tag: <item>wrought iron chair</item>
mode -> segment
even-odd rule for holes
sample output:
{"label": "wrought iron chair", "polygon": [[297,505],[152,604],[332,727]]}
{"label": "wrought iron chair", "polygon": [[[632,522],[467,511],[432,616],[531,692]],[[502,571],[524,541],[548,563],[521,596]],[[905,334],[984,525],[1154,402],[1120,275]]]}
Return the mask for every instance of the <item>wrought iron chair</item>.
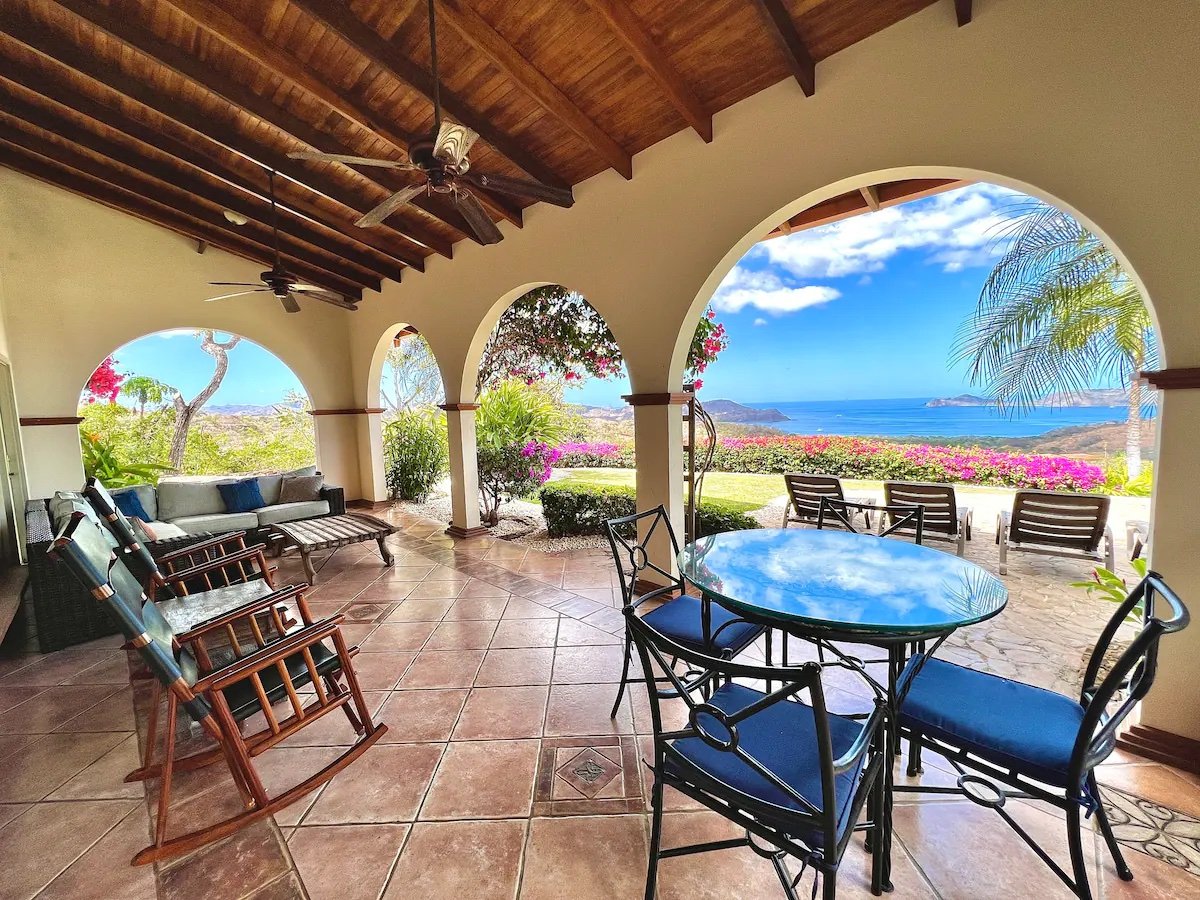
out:
{"label": "wrought iron chair", "polygon": [[787,528],[790,523],[815,524],[818,515],[820,500],[824,498],[841,501],[848,500],[856,505],[862,512],[867,529],[871,527],[871,512],[874,507],[869,497],[845,497],[840,479],[836,477],[820,474],[790,473],[783,475],[788,494],[788,500],[784,511],[782,527]]}
{"label": "wrought iron chair", "polygon": [[937,537],[955,542],[958,556],[964,556],[966,543],[972,536],[972,511],[967,507],[958,505],[954,486],[946,484],[912,482],[884,481],[884,504],[888,506],[917,505],[923,507],[923,524],[925,537]]}
{"label": "wrought iron chair", "polygon": [[[796,886],[809,865],[815,870],[813,896],[822,877],[824,900],[836,898],[838,867],[854,832],[871,831],[872,892],[878,896],[884,889],[885,855],[889,847],[883,776],[889,755],[885,748],[885,704],[880,696],[865,722],[828,713],[821,683],[822,666],[812,661],[793,667],[743,664],[699,652],[656,630],[648,619],[626,608],[627,627],[640,657],[650,702],[654,742],[651,837],[645,899],[654,900],[659,859],[744,846],[772,862],[787,898],[797,900]],[[662,850],[663,789],[668,785],[745,829],[747,836]],[[661,701],[679,698],[687,705],[687,724],[677,730],[665,729]],[[772,682],[779,687],[766,694],[732,679]],[[802,864],[794,876],[784,862],[789,855]],[[687,674],[676,673],[675,660],[686,664]],[[869,821],[857,822],[869,802]]]}
{"label": "wrought iron chair", "polygon": [[[1093,769],[1115,748],[1118,729],[1135,706],[1146,696],[1155,678],[1159,643],[1163,635],[1181,631],[1190,621],[1186,607],[1156,573],[1143,579],[1114,613],[1095,645],[1084,675],[1084,685],[1079,700],[919,654],[911,659],[900,680],[905,694],[898,719],[902,734],[910,738],[909,774],[918,774],[923,743],[946,758],[959,774],[958,787],[896,787],[903,792],[961,793],[977,804],[994,809],[1081,900],[1092,898],[1081,834],[1081,814],[1095,815],[1120,877],[1127,881],[1134,878],[1113,835],[1098,789]],[[1065,811],[1072,875],[1066,874],[1003,807],[1011,797],[1043,800]],[[1140,610],[1141,631],[1104,674],[1115,635],[1132,614]]]}
{"label": "wrought iron chair", "polygon": [[[834,526],[856,533],[862,533],[854,525],[854,512],[859,511],[873,511],[879,514],[878,536],[884,537],[899,533],[913,538],[915,543],[922,545],[925,531],[925,510],[923,506],[910,504],[886,505],[867,504],[824,497],[819,502],[816,523],[818,529]],[[870,534],[870,523],[868,518],[866,525]]]}
{"label": "wrought iron chair", "polygon": [[[706,597],[701,598],[688,594],[683,579],[652,563],[646,548],[661,528],[669,541],[673,558],[677,556],[680,549],[664,505],[652,510],[606,521],[605,529],[620,578],[624,611],[635,611],[649,603],[663,602],[644,614],[645,619],[655,628],[680,643],[695,649],[734,657],[765,633],[767,637],[767,660],[771,659],[770,632],[764,625],[748,621]],[[630,682],[629,671],[632,656],[631,635],[626,628],[622,676],[610,716],[615,717],[626,686]],[[645,572],[656,573],[666,583],[649,585],[641,579]]]}
{"label": "wrought iron chair", "polygon": [[996,541],[1000,548],[999,573],[1007,575],[1007,559],[1009,551],[1020,551],[1044,555],[1101,561],[1110,572],[1116,567],[1113,533],[1107,523],[1110,504],[1109,496],[1093,494],[1076,494],[1036,490],[1024,490],[1016,492],[1011,513],[1003,510],[998,516]]}
{"label": "wrought iron chair", "polygon": [[[257,601],[275,591],[274,568],[267,563],[264,544],[246,546],[243,532],[232,532],[190,545],[155,558],[138,536],[133,525],[117,507],[107,489],[94,478],[89,478],[83,490],[87,500],[142,576],[147,593],[157,599],[159,611],[174,630],[186,639],[191,629],[213,617]],[[285,605],[279,609],[285,628],[296,624]],[[264,619],[261,624],[269,628],[271,623]],[[301,594],[306,588],[295,589]]]}
{"label": "wrought iron chair", "polygon": [[[161,778],[153,843],[133,856],[137,866],[184,853],[226,836],[281,809],[329,781],[384,735],[387,726],[374,724],[350,663],[357,648],[348,648],[340,629],[341,616],[313,622],[302,602],[303,625],[274,643],[266,644],[253,623],[253,614],[268,611],[281,595],[294,589],[283,589],[194,630],[196,638],[231,626],[240,618],[248,618],[257,640],[251,651],[216,671],[204,672],[204,646],[197,640],[182,644],[121,558],[116,557],[98,526],[76,512],[54,541],[50,552],[60,558],[90,593],[114,615],[131,647],[137,651],[155,679],[142,767],[127,775],[126,781]],[[351,747],[315,774],[273,797],[267,793],[252,759],[308,725],[340,707],[359,737]],[[227,819],[179,836],[167,837],[173,773],[200,769],[224,759],[242,798],[243,810]],[[177,721],[179,706],[216,745],[176,759]],[[161,762],[157,762],[159,700],[163,691],[168,695]],[[242,723],[261,711],[267,723],[264,729],[249,736],[241,734]],[[281,721],[272,705],[288,700],[291,713]],[[297,690],[311,684],[316,698],[305,705]]]}

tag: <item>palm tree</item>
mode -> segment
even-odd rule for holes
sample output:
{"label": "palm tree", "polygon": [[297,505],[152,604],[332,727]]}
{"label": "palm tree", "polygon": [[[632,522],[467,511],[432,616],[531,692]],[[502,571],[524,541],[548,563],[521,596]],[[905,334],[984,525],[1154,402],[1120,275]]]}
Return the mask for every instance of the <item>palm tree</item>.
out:
{"label": "palm tree", "polygon": [[144,417],[144,412],[147,404],[156,405],[163,403],[169,394],[175,393],[175,389],[149,376],[138,375],[128,377],[120,387],[120,393],[131,398],[138,404],[139,418]]}
{"label": "palm tree", "polygon": [[997,237],[1007,248],[985,282],[974,315],[963,324],[951,356],[954,363],[968,361],[971,381],[984,385],[1002,411],[1019,414],[1043,403],[1048,393],[1074,394],[1105,381],[1127,385],[1126,461],[1128,480],[1136,479],[1141,469],[1141,431],[1143,407],[1154,400],[1143,391],[1138,372],[1157,363],[1157,350],[1149,312],[1138,289],[1103,242],[1068,214],[1038,201],[1028,201]]}

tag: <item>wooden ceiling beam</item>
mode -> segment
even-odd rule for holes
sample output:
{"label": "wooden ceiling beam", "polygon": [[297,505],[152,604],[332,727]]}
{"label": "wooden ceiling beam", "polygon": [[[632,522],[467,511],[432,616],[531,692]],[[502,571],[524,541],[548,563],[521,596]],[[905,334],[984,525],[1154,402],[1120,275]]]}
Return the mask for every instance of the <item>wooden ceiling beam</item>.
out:
{"label": "wooden ceiling beam", "polygon": [[[55,0],[55,2],[94,27],[177,75],[197,84],[236,108],[256,118],[310,149],[328,153],[354,154],[358,151],[253,91],[246,85],[175,45],[161,39],[150,30],[112,9],[90,0]],[[439,220],[463,235],[477,240],[459,212],[440,198],[418,197],[413,199],[412,206]],[[408,186],[411,179],[393,171],[378,169],[368,175],[351,168],[358,176],[390,191],[396,191]],[[414,239],[448,257],[452,255],[450,244],[422,228],[406,225]]]}
{"label": "wooden ceiling beam", "polygon": [[815,92],[815,62],[807,48],[782,0],[755,0],[783,53],[788,66],[806,96],[812,96]]}
{"label": "wooden ceiling beam", "polygon": [[[431,101],[433,83],[431,75],[410,61],[397,46],[357,18],[348,5],[341,0],[290,0],[291,4],[300,8],[394,78],[403,82]],[[440,99],[444,112],[455,121],[476,131],[486,143],[527,174],[548,185],[563,188],[570,187],[559,175],[516,141],[492,125],[485,115],[473,109],[455,93],[441,86]]]}
{"label": "wooden ceiling beam", "polygon": [[655,82],[687,123],[706,143],[713,140],[712,114],[694,92],[662,51],[652,40],[624,0],[587,0],[588,4],[601,16],[613,32],[621,41],[637,63]]}
{"label": "wooden ceiling beam", "polygon": [[[289,80],[339,113],[349,121],[387,142],[407,157],[413,142],[424,137],[406,132],[378,116],[359,102],[333,87],[314,74],[314,70],[303,61],[269,41],[253,28],[211,0],[165,0],[168,4],[195,24],[244,53],[258,64],[284,79]],[[490,210],[518,227],[523,225],[521,210],[481,192],[480,199]]]}
{"label": "wooden ceiling beam", "polygon": [[632,156],[594,122],[545,75],[520,54],[516,49],[470,6],[460,0],[440,0],[441,18],[450,23],[460,35],[544,109],[573,131],[593,149],[597,155],[626,179],[632,178]]}
{"label": "wooden ceiling beam", "polygon": [[[764,241],[839,221],[872,211],[866,189],[860,189],[839,195],[817,204],[793,216],[763,237]],[[964,186],[970,182],[955,179],[910,179],[871,186],[870,191],[877,199],[880,209],[919,199]]]}
{"label": "wooden ceiling beam", "polygon": [[881,207],[880,198],[876,186],[872,185],[868,185],[858,189],[861,195],[868,208],[872,211],[878,211]]}
{"label": "wooden ceiling beam", "polygon": [[[0,87],[0,115],[7,115],[50,134],[68,138],[75,144],[130,167],[170,189],[178,189],[269,227],[271,214],[269,201],[251,200],[240,192],[221,188],[161,160],[137,151],[91,131],[74,127],[72,123],[47,109],[28,102]],[[360,273],[354,280],[377,278],[401,279],[401,267],[382,264],[376,259],[342,246],[328,244],[327,237],[302,219],[280,216],[280,236],[307,247],[353,266]],[[46,156],[40,149],[31,148]]]}
{"label": "wooden ceiling beam", "polygon": [[[234,226],[225,219],[221,210],[213,210],[197,202],[182,188],[173,188],[171,184],[146,175],[130,173],[131,164],[114,165],[99,162],[78,150],[64,146],[45,137],[16,127],[6,127],[1,133],[10,146],[19,148],[133,195],[177,210],[188,218],[221,231],[228,231],[261,248],[270,255],[274,249],[270,226],[252,219],[242,226]],[[379,291],[381,282],[377,276],[348,265],[337,258],[297,247],[294,243],[281,241],[281,251],[285,258],[304,264],[312,271],[325,273],[326,278]],[[0,114],[0,121],[6,121],[7,112]]]}
{"label": "wooden ceiling beam", "polygon": [[961,27],[971,22],[973,17],[973,5],[972,0],[955,0],[955,9],[957,24]]}
{"label": "wooden ceiling beam", "polygon": [[[265,172],[257,163],[251,163],[262,175],[258,182],[250,180],[243,174],[186,142],[173,137],[88,96],[62,81],[48,78],[27,66],[20,66],[0,54],[0,83],[5,81],[39,97],[43,102],[69,109],[227,184],[261,201],[268,200]],[[353,226],[354,216],[334,218],[332,212],[305,199],[282,194],[279,189],[293,183],[284,178],[276,187],[280,212],[327,231],[341,251],[353,254],[371,251],[382,261],[406,265],[424,272],[424,257],[417,253],[415,245],[402,244],[397,234],[389,229],[360,229]]]}
{"label": "wooden ceiling beam", "polygon": [[[0,136],[0,164],[42,181],[52,184],[109,207],[168,229],[192,240],[203,242],[259,264],[270,265],[272,256],[239,236],[195,220],[173,208],[114,187],[103,181],[23,150],[6,142],[6,136]],[[289,261],[289,270],[321,287],[357,301],[361,299],[361,287],[312,268],[302,262]]]}

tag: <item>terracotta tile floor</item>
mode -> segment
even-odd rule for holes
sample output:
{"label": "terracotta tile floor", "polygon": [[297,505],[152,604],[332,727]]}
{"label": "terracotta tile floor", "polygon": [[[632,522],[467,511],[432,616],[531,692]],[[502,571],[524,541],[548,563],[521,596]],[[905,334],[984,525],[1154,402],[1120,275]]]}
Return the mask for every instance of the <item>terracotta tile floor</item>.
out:
{"label": "terracotta tile floor", "polygon": [[[646,699],[635,692],[609,720],[620,663],[620,623],[609,558],[599,551],[552,556],[488,538],[459,543],[443,535],[441,525],[390,512],[403,531],[394,537],[396,568],[387,570],[363,547],[346,548],[326,561],[311,597],[317,609],[347,615],[347,634],[362,648],[357,664],[369,704],[391,728],[387,738],[320,791],[231,839],[159,868],[131,868],[127,861],[149,838],[145,788],[121,781],[136,761],[135,697],[116,638],[47,655],[0,660],[0,900],[60,897],[184,898],[504,898],[638,898],[642,894],[648,831],[645,776],[638,760],[648,744]],[[893,898],[1069,898],[1068,892],[995,816],[962,800],[902,798],[897,808]],[[1100,779],[1137,880],[1116,880],[1098,837],[1088,837],[1094,887],[1106,898],[1200,897],[1200,778],[1119,753],[1101,768]],[[1088,602],[1064,586],[1084,573],[1083,567],[1062,561],[1017,557],[1007,578],[1013,598],[1002,617],[954,637],[944,656],[1073,693],[1082,655],[1099,631],[1109,607]],[[659,898],[775,898],[781,895],[769,865],[745,849],[663,862]],[[345,720],[332,715],[259,758],[266,783],[279,787],[319,769],[353,739]],[[678,795],[668,794],[663,846],[731,836],[729,824]],[[179,784],[180,816],[194,821],[221,814],[236,798],[227,777],[199,772]],[[1065,863],[1062,823],[1057,814],[1017,800],[1008,808]],[[856,841],[842,866],[841,896],[869,897],[867,858]],[[980,531],[969,555],[995,570],[992,535]],[[850,707],[861,701],[852,681],[831,679],[829,694]],[[926,783],[952,783],[942,760],[926,755]],[[299,566],[281,560],[281,579],[299,580]]]}

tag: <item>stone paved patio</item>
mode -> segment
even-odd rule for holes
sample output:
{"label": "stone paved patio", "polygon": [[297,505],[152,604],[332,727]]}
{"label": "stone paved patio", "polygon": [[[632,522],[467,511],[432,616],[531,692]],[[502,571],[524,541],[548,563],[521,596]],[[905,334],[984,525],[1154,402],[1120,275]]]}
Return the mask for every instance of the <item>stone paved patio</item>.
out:
{"label": "stone paved patio", "polygon": [[[0,868],[0,900],[55,897],[276,898],[605,898],[642,896],[647,834],[645,774],[636,757],[648,746],[647,702],[636,693],[611,721],[607,715],[619,673],[621,624],[609,558],[593,550],[552,556],[488,538],[454,542],[437,523],[393,511],[397,565],[387,571],[365,547],[347,548],[326,561],[312,595],[314,613],[344,613],[348,637],[362,648],[356,664],[370,703],[392,730],[383,742],[321,790],[269,821],[155,871],[128,867],[128,859],[148,838],[148,792],[120,780],[136,763],[143,690],[129,687],[125,655],[111,639],[49,655],[0,659]],[[896,897],[988,898],[1069,897],[1067,891],[993,815],[964,801],[908,797],[897,806]],[[1006,613],[953,639],[941,655],[1073,692],[1082,658],[1111,608],[1063,586],[1087,573],[1085,564],[1018,556],[1007,579],[1013,595]],[[1099,773],[1137,881],[1117,881],[1097,839],[1088,844],[1101,897],[1200,897],[1200,777],[1117,753]],[[746,851],[726,851],[662,865],[659,898],[779,897],[771,868]],[[261,757],[267,779],[300,778],[319,768],[353,737],[344,719],[332,716]],[[223,814],[234,792],[226,777],[205,772],[179,789],[180,815],[193,822]],[[727,834],[726,823],[677,796],[669,797],[666,845]],[[1054,813],[1019,801],[1011,805],[1014,815],[1064,860],[1063,823]],[[842,897],[867,897],[865,856],[856,843],[843,863]],[[994,571],[996,548],[982,522],[969,556]],[[925,780],[940,784],[951,780],[943,760],[927,755]],[[831,691],[849,706],[859,699],[851,680]],[[298,561],[281,561],[280,581],[299,578]]]}

